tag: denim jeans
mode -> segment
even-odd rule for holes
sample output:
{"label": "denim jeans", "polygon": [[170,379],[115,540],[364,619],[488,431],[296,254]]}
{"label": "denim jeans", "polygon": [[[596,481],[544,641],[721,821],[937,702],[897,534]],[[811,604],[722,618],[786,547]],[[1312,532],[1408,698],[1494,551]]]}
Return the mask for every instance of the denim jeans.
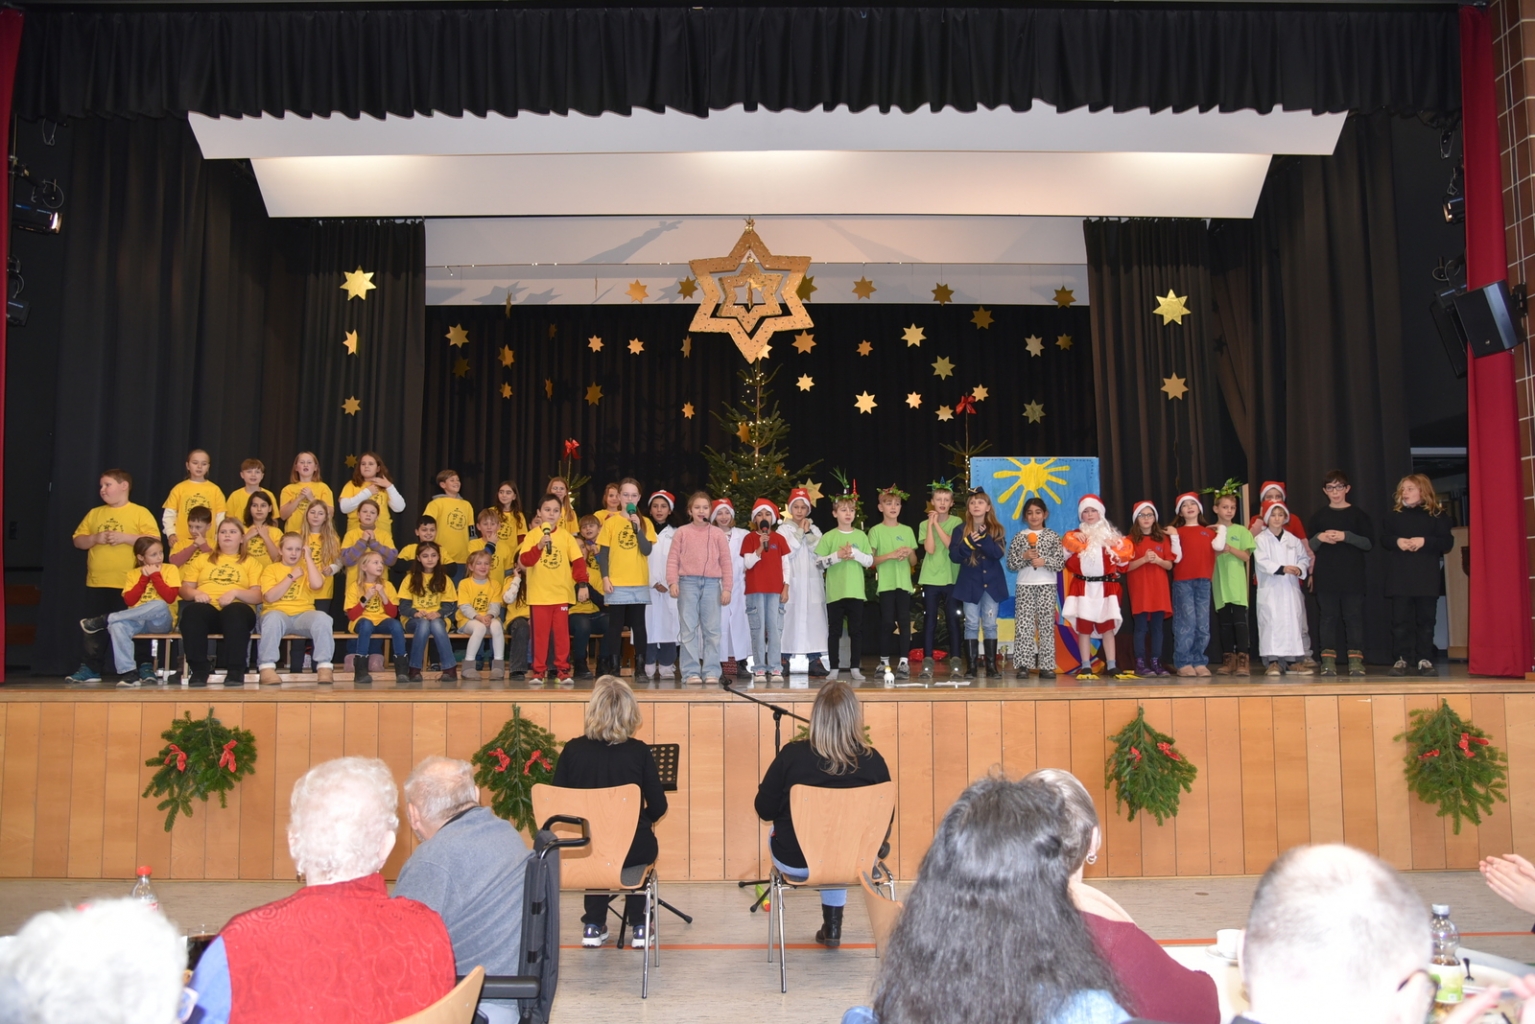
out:
{"label": "denim jeans", "polygon": [[397,618],[386,618],[380,623],[376,625],[366,618],[359,618],[355,625],[356,639],[351,642],[349,653],[366,660],[370,652],[373,634],[380,631],[388,633],[392,640],[392,658],[404,657],[407,651],[403,626]]}
{"label": "denim jeans", "polygon": [[[819,890],[822,905],[830,907],[842,907],[846,905],[846,889],[840,888],[826,888]],[[770,854],[773,863],[784,877],[793,881],[802,882],[810,877],[808,868],[794,868],[781,862]]]}
{"label": "denim jeans", "polygon": [[745,594],[747,617],[752,636],[752,655],[755,672],[779,671],[781,662],[782,604],[780,592]]}
{"label": "denim jeans", "polygon": [[108,617],[107,630],[110,636],[115,666],[119,673],[135,672],[137,667],[134,650],[133,637],[140,633],[164,633],[170,631],[172,622],[169,606],[164,601],[154,600],[129,609],[113,612]]}
{"label": "denim jeans", "polygon": [[719,658],[721,611],[720,599],[722,582],[718,577],[680,576],[679,581],[679,604],[681,664],[683,680],[698,677],[717,680],[722,672]]}
{"label": "denim jeans", "polygon": [[447,629],[447,620],[443,618],[427,619],[417,617],[412,619],[412,638],[409,665],[412,670],[419,670],[423,664],[428,638],[436,642],[440,662],[444,670],[455,667],[456,661]]}
{"label": "denim jeans", "polygon": [[326,613],[311,609],[295,616],[280,611],[270,610],[262,615],[259,626],[258,665],[275,665],[279,657],[283,637],[290,633],[307,636],[312,640],[314,646],[313,661],[316,666],[331,664],[334,652],[333,621]]}
{"label": "denim jeans", "polygon": [[997,600],[988,593],[983,593],[979,602],[963,602],[964,626],[964,639],[969,640],[981,639],[983,634],[993,639],[997,639],[997,619],[999,606]]}
{"label": "denim jeans", "polygon": [[1208,664],[1207,650],[1210,638],[1211,579],[1172,580],[1172,594],[1174,609],[1174,662],[1177,667],[1189,666],[1196,667]]}

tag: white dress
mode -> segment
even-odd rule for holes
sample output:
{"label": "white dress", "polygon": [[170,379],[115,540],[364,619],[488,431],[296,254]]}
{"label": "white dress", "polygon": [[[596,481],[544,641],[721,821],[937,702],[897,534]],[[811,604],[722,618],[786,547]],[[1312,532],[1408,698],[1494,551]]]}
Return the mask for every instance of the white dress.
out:
{"label": "white dress", "polygon": [[791,552],[784,560],[785,580],[789,587],[789,599],[783,606],[783,629],[780,648],[783,655],[800,654],[812,655],[825,653],[827,649],[827,615],[823,570],[817,565],[814,551],[823,533],[808,519],[802,532],[791,519],[781,524],[777,531],[789,541]]}
{"label": "white dress", "polygon": [[[1304,634],[1306,616],[1302,582],[1309,570],[1311,560],[1305,544],[1287,531],[1276,536],[1270,529],[1263,529],[1255,538],[1254,562],[1257,585],[1257,612],[1260,658],[1298,660],[1307,656]],[[1285,565],[1300,566],[1303,575],[1276,574]]]}
{"label": "white dress", "polygon": [[751,656],[751,640],[749,622],[746,614],[744,557],[739,553],[741,543],[748,531],[739,527],[733,527],[728,534],[733,573],[733,581],[730,604],[721,607],[720,646],[721,659],[735,658],[743,661]]}
{"label": "white dress", "polygon": [[[652,587],[650,603],[646,607],[645,615],[647,644],[678,643],[680,628],[677,599]],[[675,529],[669,525],[660,530],[648,556],[649,577],[651,581],[665,581],[667,561]]]}

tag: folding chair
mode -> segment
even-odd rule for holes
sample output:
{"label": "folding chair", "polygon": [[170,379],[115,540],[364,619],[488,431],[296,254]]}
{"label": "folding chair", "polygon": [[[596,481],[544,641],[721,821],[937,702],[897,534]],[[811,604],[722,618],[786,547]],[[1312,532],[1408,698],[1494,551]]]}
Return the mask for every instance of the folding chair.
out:
{"label": "folding chair", "polygon": [[[887,876],[884,883],[876,882],[868,871],[860,872],[860,881],[875,943],[876,957],[882,957],[891,935],[903,909],[903,904],[894,898],[894,881]],[[881,884],[888,888],[888,892],[881,891]]]}

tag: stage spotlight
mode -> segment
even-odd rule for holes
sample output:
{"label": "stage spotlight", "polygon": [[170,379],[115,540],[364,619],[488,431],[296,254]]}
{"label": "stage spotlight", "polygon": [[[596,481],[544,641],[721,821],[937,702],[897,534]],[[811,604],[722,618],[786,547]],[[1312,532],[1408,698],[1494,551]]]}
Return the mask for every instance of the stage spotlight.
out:
{"label": "stage spotlight", "polygon": [[1464,222],[1465,216],[1465,200],[1463,196],[1455,196],[1446,199],[1442,205],[1442,211],[1446,223],[1454,224]]}
{"label": "stage spotlight", "polygon": [[61,213],[33,203],[18,201],[13,202],[12,217],[13,227],[32,232],[58,234],[61,230]]}

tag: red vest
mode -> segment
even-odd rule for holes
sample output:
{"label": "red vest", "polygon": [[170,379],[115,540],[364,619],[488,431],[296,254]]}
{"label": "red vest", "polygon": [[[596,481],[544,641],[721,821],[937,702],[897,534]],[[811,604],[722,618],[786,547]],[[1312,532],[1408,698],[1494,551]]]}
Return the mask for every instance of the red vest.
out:
{"label": "red vest", "polygon": [[455,985],[455,960],[449,935],[438,914],[423,904],[406,898],[389,898],[381,873],[349,881],[304,887],[291,896],[236,916],[221,931],[227,954],[231,988],[231,1023],[256,1022],[263,1024],[388,1024],[421,1010],[446,994]]}

